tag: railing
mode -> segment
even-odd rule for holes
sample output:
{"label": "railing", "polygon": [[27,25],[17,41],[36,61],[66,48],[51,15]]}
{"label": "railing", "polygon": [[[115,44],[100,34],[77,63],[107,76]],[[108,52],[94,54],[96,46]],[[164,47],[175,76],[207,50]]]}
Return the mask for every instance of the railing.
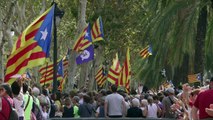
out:
{"label": "railing", "polygon": [[171,118],[160,118],[156,119],[150,118],[52,118],[48,120],[98,120],[96,119],[101,120],[171,120]]}

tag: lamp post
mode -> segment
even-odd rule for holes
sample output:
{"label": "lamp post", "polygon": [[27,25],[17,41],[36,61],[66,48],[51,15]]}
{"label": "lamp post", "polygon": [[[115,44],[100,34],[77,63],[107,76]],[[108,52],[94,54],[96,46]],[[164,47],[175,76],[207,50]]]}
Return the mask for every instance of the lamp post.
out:
{"label": "lamp post", "polygon": [[59,25],[60,20],[63,16],[64,15],[64,11],[60,10],[57,5],[57,3],[52,3],[55,4],[54,19],[53,26],[54,24],[53,28],[54,26],[54,43],[53,58],[53,66],[54,64],[53,69],[53,89],[52,93],[56,93],[56,92],[58,88],[56,87],[58,86],[57,83],[57,70],[58,72],[57,63],[57,27],[56,27],[58,23]]}

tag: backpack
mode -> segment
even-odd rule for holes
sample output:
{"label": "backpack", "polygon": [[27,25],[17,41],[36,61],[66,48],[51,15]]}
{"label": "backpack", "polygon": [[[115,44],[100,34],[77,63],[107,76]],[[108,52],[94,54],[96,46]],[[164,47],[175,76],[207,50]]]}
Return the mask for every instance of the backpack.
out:
{"label": "backpack", "polygon": [[5,99],[9,105],[11,110],[10,115],[8,120],[18,120],[19,119],[16,109],[15,110],[7,99],[6,97]]}

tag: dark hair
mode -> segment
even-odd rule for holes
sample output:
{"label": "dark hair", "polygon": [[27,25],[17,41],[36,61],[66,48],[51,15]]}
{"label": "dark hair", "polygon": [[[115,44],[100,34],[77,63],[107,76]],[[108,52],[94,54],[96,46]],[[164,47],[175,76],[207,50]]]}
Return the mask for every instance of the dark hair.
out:
{"label": "dark hair", "polygon": [[5,89],[6,93],[12,98],[12,91],[10,85],[7,83],[3,83],[2,82],[1,87]]}
{"label": "dark hair", "polygon": [[108,95],[107,94],[107,91],[104,89],[103,89],[99,92],[104,96]]}
{"label": "dark hair", "polygon": [[154,95],[153,98],[153,100],[159,100],[159,97],[156,95]]}
{"label": "dark hair", "polygon": [[23,83],[23,93],[25,94],[28,90],[28,85],[25,83]]}
{"label": "dark hair", "polygon": [[21,88],[20,84],[16,81],[14,81],[11,86],[12,92],[14,95],[19,95]]}
{"label": "dark hair", "polygon": [[56,100],[60,100],[62,96],[61,93],[62,92],[57,92],[56,95]]}
{"label": "dark hair", "polygon": [[213,76],[210,80],[210,82],[213,82]]}
{"label": "dark hair", "polygon": [[85,95],[84,94],[83,99],[85,103],[90,103],[91,99],[89,95]]}
{"label": "dark hair", "polygon": [[42,91],[43,95],[47,96],[48,95],[48,91],[44,88]]}
{"label": "dark hair", "polygon": [[111,88],[112,92],[117,92],[117,85],[112,85]]}

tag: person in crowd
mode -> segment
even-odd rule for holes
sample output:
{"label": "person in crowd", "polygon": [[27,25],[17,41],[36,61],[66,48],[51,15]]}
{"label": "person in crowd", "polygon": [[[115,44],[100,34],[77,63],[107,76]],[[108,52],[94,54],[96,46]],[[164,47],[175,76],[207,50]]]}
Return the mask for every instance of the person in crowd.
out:
{"label": "person in crowd", "polygon": [[175,92],[173,88],[168,88],[166,91],[168,96],[163,98],[162,103],[163,105],[162,116],[166,118],[175,118],[175,114],[173,113],[175,113],[171,108],[171,106],[175,103],[175,99],[174,92]]}
{"label": "person in crowd", "polygon": [[130,107],[127,111],[127,117],[143,117],[143,114],[141,109],[139,108],[140,104],[140,103],[139,99],[135,98],[133,99],[132,100],[132,107]]}
{"label": "person in crowd", "polygon": [[158,118],[158,113],[159,115],[161,113],[161,109],[160,108],[157,104],[153,102],[153,97],[151,96],[149,96],[148,99],[147,113],[147,116],[146,114],[147,118]]}
{"label": "person in crowd", "polygon": [[32,89],[32,95],[34,103],[38,106],[40,106],[40,102],[38,98],[38,97],[40,93],[40,92],[39,88],[38,88],[34,86]]}
{"label": "person in crowd", "polygon": [[55,105],[58,105],[59,110],[61,107],[61,100],[62,96],[60,92],[57,92],[56,95]]}
{"label": "person in crowd", "polygon": [[123,97],[125,98],[125,112],[124,114],[126,117],[127,113],[127,112],[131,105],[130,101],[130,97],[128,96]]}
{"label": "person in crowd", "polygon": [[74,118],[79,118],[80,117],[78,111],[79,113],[79,106],[78,108],[79,104],[79,99],[81,99],[77,96],[74,96],[72,99],[73,106],[73,110]]}
{"label": "person in crowd", "polygon": [[55,106],[56,110],[54,118],[62,118],[62,114],[63,115],[61,111],[59,106],[58,105],[57,103]]}
{"label": "person in crowd", "polygon": [[25,83],[23,83],[23,87],[24,101],[25,105],[24,108],[24,115],[26,120],[30,120],[31,118],[31,112],[33,105],[33,99],[31,95],[29,94],[28,89],[29,88],[27,84]]}
{"label": "person in crowd", "polygon": [[209,108],[206,108],[205,110],[208,115],[212,117],[213,117],[213,104],[210,104]]}
{"label": "person in crowd", "polygon": [[[206,108],[209,108],[210,105],[213,104],[213,78],[211,78],[209,85],[209,90],[204,91],[199,93],[194,103],[194,105],[192,109],[192,119],[196,120],[199,119],[208,119],[213,118],[213,117],[206,113],[209,111],[206,112]],[[197,113],[199,109],[199,115],[198,117]]]}
{"label": "person in crowd", "polygon": [[43,111],[42,111],[40,102],[38,98],[38,97],[40,93],[40,91],[38,87],[34,86],[33,85],[32,91],[33,105],[32,111],[37,119],[38,120],[42,120],[43,118],[43,114],[42,116]]}
{"label": "person in crowd", "polygon": [[80,98],[79,103],[79,104],[83,104],[84,103],[83,98],[83,97],[85,94],[81,92],[81,93],[78,94],[79,98]]}
{"label": "person in crowd", "polygon": [[62,117],[65,118],[74,117],[73,111],[74,111],[72,106],[71,103],[71,99],[68,97],[66,97],[65,100],[65,105],[62,110],[63,114]]}
{"label": "person in crowd", "polygon": [[19,120],[24,120],[24,97],[22,93],[19,91],[21,91],[21,87],[19,83],[17,82],[19,81],[14,81],[11,86],[12,91],[13,95],[13,99],[15,108],[17,111],[17,115],[18,113]]}
{"label": "person in crowd", "polygon": [[43,87],[42,94],[43,94],[45,98],[47,103],[46,106],[46,107],[48,114],[49,115],[51,111],[51,101],[49,97],[49,94],[48,89],[44,88]]}
{"label": "person in crowd", "polygon": [[94,110],[92,105],[90,104],[91,100],[90,96],[88,96],[87,94],[83,96],[83,104],[80,104],[79,107],[79,112],[78,112],[81,118],[82,117],[92,117]]}
{"label": "person in crowd", "polygon": [[159,97],[156,95],[154,95],[153,98],[153,103],[154,103],[159,107],[160,111],[160,113],[159,111],[157,116],[159,117],[157,118],[160,118],[162,114],[161,114],[163,107],[163,105],[161,101],[159,101]]}
{"label": "person in crowd", "polygon": [[104,101],[105,101],[104,97],[103,97],[99,99],[98,102],[98,107],[97,107],[95,116],[99,118],[101,118],[105,117],[104,112]]}
{"label": "person in crowd", "polygon": [[141,103],[140,109],[142,110],[143,116],[145,118],[147,114],[147,109],[148,103],[147,99],[143,99],[142,98]]}
{"label": "person in crowd", "polygon": [[105,100],[105,107],[104,105],[105,111],[104,109],[105,113],[105,117],[110,117],[114,118],[114,117],[118,118],[123,116],[125,112],[125,101],[123,97],[122,95],[121,97],[121,95],[117,93],[117,87],[116,85],[112,85],[111,88],[112,94],[108,95]]}
{"label": "person in crowd", "polygon": [[11,110],[10,106],[13,105],[13,99],[9,96],[11,88],[10,88],[9,84],[3,83],[0,85],[0,116],[1,120],[8,120],[10,116]]}
{"label": "person in crowd", "polygon": [[42,118],[45,120],[47,120],[49,117],[48,110],[47,106],[43,106],[41,112],[42,110]]}

